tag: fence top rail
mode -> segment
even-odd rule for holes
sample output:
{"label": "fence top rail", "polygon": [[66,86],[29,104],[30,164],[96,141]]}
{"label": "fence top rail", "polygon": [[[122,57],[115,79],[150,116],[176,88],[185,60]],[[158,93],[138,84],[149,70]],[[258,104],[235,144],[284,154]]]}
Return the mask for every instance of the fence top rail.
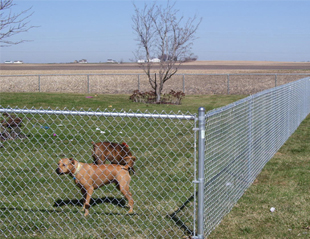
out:
{"label": "fence top rail", "polygon": [[[310,75],[310,71],[309,73],[196,73],[198,74],[190,73],[178,73],[174,75],[183,76],[196,76],[194,75],[201,76],[230,76],[244,76],[248,75],[259,76],[285,76],[283,75],[292,76],[296,76],[300,75],[302,76],[306,76]],[[134,75],[132,76],[146,75],[143,73],[77,73],[73,74],[35,74],[15,75],[1,75],[0,73],[0,77],[21,77],[40,76],[88,76],[105,75],[109,76],[116,75]]]}
{"label": "fence top rail", "polygon": [[197,116],[195,115],[184,115],[170,114],[142,113],[112,112],[107,112],[85,111],[81,111],[59,110],[55,110],[33,109],[27,109],[7,108],[3,108],[0,104],[0,113],[13,113],[34,114],[40,114],[61,115],[68,115],[89,116],[95,116],[116,117],[121,117],[142,118],[152,118],[169,119],[190,120],[195,120]]}

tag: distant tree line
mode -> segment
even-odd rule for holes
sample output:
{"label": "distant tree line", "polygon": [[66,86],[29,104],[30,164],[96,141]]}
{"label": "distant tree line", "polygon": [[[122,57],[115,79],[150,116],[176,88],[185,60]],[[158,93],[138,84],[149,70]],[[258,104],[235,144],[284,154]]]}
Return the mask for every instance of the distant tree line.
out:
{"label": "distant tree line", "polygon": [[[169,55],[165,54],[158,56],[159,60],[164,62],[171,61],[177,62],[178,60],[178,56]],[[187,56],[180,60],[183,62],[186,62],[195,61],[199,58],[196,56]]]}

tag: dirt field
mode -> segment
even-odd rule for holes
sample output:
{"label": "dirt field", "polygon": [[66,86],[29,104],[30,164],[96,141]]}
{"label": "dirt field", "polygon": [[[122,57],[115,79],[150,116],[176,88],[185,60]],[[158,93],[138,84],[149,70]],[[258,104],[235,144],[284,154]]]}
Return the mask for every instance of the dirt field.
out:
{"label": "dirt field", "polygon": [[[185,63],[180,66],[178,73],[226,73],[257,72],[261,73],[274,72],[290,73],[297,72],[310,72],[310,62],[278,62],[256,61],[196,61]],[[142,73],[142,71],[136,63],[114,64],[108,64],[103,64],[0,64],[0,74],[2,75],[38,73],[38,72],[48,74],[59,74],[78,71],[80,73]]]}
{"label": "dirt field", "polygon": [[[44,92],[113,94],[132,94],[134,90],[138,89],[143,92],[151,90],[149,83],[143,72],[136,63],[127,63],[125,64],[19,64],[0,64],[0,92]],[[183,64],[175,76],[164,84],[164,94],[172,89],[176,91],[183,91],[187,94],[251,94],[296,80],[310,75],[310,63],[278,62],[255,62],[227,61],[197,61]],[[269,73],[276,73],[279,75],[250,75],[256,73],[262,74]],[[304,74],[308,75],[280,75],[285,73]],[[247,74],[245,75],[232,75],[228,76],[224,74]],[[203,74],[222,74],[220,75],[201,75]]]}

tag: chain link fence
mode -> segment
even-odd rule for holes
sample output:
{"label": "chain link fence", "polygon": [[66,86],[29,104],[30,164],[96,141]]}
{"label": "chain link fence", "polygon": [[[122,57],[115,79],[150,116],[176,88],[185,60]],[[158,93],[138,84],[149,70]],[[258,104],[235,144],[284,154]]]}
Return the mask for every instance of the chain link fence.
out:
{"label": "chain link fence", "polygon": [[[0,160],[1,193],[0,208],[0,232],[2,237],[33,237],[40,236],[56,238],[184,238],[192,236],[201,239],[208,235],[231,209],[267,163],[310,112],[310,78],[304,78],[251,96],[224,107],[206,113],[200,108],[197,115],[168,112],[111,112],[72,110],[17,109],[0,107],[3,122],[1,131]],[[93,163],[91,141],[98,142],[107,141],[121,143],[125,142],[137,159],[134,166],[137,174],[131,176],[130,188],[134,202],[134,214],[128,214],[127,201],[114,185],[106,185],[95,191],[90,202],[90,215],[86,218],[81,211],[83,200],[81,193],[70,175],[58,175],[55,171],[60,158],[72,158],[80,162]]]}
{"label": "chain link fence", "polygon": [[255,94],[222,108],[207,113],[206,118],[206,148],[204,170],[205,168],[204,214],[205,222],[204,227],[206,235],[209,235],[214,228],[219,224],[222,219],[232,208],[243,194],[246,189],[250,186],[266,164],[280,148],[297,128],[302,121],[310,112],[310,78],[306,78]]}
{"label": "chain link fence", "polygon": [[[195,160],[195,134],[192,130],[195,126],[195,116],[188,114],[175,114],[162,112],[153,114],[132,112],[95,112],[70,110],[14,109],[0,107],[0,112],[4,113],[2,120],[9,122],[9,118],[21,119],[23,123],[10,127],[2,127],[1,138],[1,148],[0,175],[1,179],[0,202],[0,231],[1,237],[29,236],[43,236],[55,238],[181,238],[195,233],[194,216],[195,202],[191,201],[187,207],[175,213],[187,198],[194,194]],[[137,159],[134,166],[136,174],[131,176],[130,189],[134,202],[133,214],[128,214],[127,201],[123,195],[114,185],[106,185],[94,191],[90,205],[90,215],[85,218],[82,209],[83,198],[80,190],[69,175],[59,175],[55,172],[58,161],[62,158],[72,158],[80,162],[93,163],[91,141],[98,142],[107,141],[111,142],[126,143],[132,153]]]}
{"label": "chain link fence", "polygon": [[[136,90],[143,92],[152,90],[145,74],[56,74],[54,75],[42,74],[40,75],[0,75],[0,92],[48,92],[71,93],[108,94],[131,94]],[[163,93],[169,93],[172,88],[175,91],[183,91],[186,95],[201,94],[254,94],[261,91],[288,83],[299,79],[303,76],[309,76],[309,73],[293,73],[289,74],[281,73],[254,73],[252,74],[176,74],[168,81],[164,85]]]}

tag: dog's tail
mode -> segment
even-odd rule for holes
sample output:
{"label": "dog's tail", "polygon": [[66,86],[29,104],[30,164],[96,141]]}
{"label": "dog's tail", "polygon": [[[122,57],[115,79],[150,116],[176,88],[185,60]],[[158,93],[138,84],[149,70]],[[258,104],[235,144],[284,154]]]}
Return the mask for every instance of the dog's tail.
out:
{"label": "dog's tail", "polygon": [[134,167],[133,167],[136,160],[136,157],[134,156],[128,156],[124,157],[124,159],[127,163],[126,167],[127,165],[129,166],[128,169],[129,173],[132,173],[133,175],[135,174],[135,170]]}
{"label": "dog's tail", "polygon": [[128,170],[131,175],[132,172],[132,175],[135,175],[135,171],[134,167],[129,167]]}
{"label": "dog's tail", "polygon": [[129,166],[130,165],[128,165],[122,166],[122,169],[127,170],[129,173],[130,174],[134,175],[135,173],[135,169],[134,168]]}
{"label": "dog's tail", "polygon": [[121,165],[123,170],[125,170],[129,171],[130,167],[128,164],[126,165]]}

